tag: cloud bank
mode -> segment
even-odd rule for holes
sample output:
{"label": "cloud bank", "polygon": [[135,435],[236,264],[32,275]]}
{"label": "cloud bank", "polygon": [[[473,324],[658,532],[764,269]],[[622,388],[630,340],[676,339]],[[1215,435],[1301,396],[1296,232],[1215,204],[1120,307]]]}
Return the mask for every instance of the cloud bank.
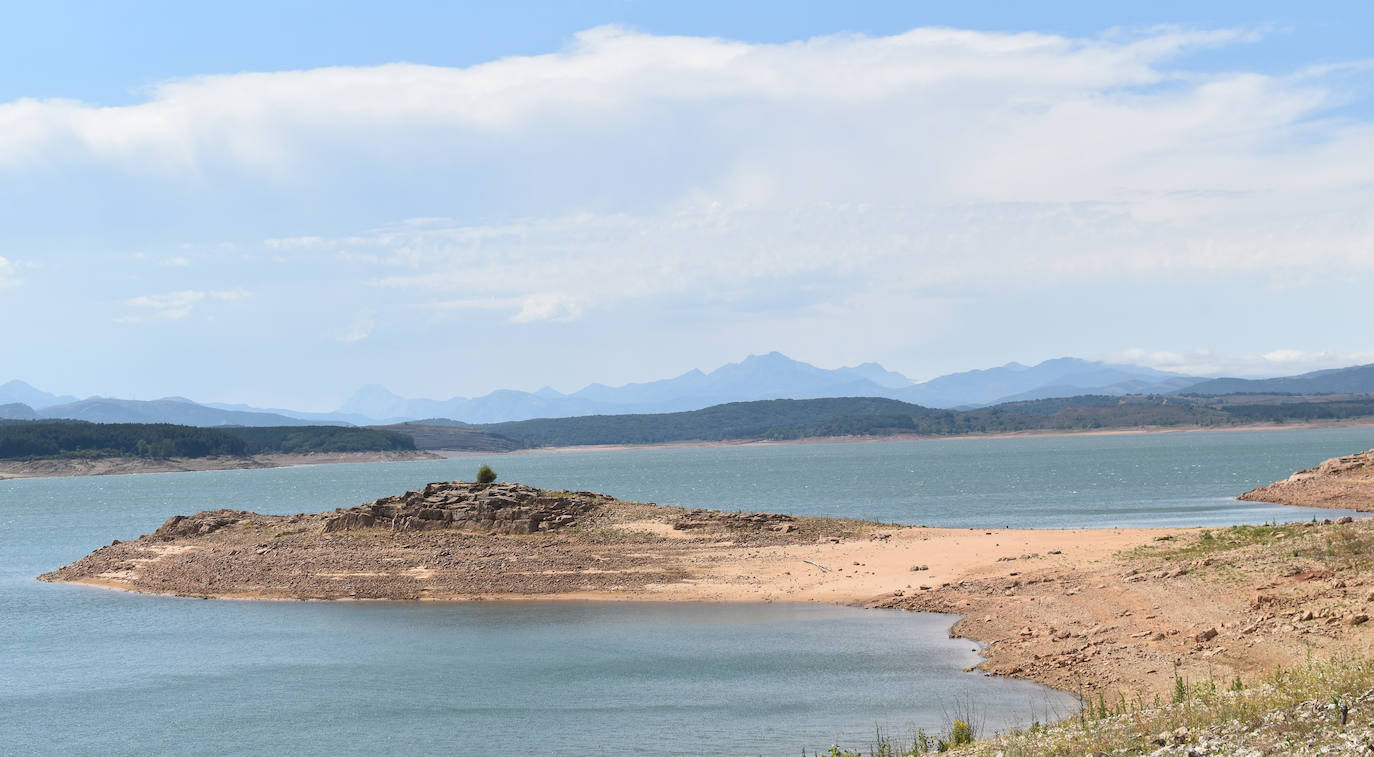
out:
{"label": "cloud bank", "polygon": [[[1374,130],[1359,106],[1367,101],[1370,63],[1356,60],[1276,74],[1195,71],[1189,56],[1212,48],[1256,43],[1253,30],[1160,28],[1084,37],[924,28],[888,37],[836,35],[783,44],[649,34],[609,26],[580,33],[562,50],[459,68],[406,64],[201,76],[158,83],[136,105],[118,106],[39,98],[0,103],[0,182],[21,179],[56,206],[75,191],[128,196],[242,217],[241,238],[189,262],[173,247],[148,252],[176,277],[108,298],[125,321],[179,321],[225,292],[247,290],[269,312],[274,280],[328,270],[289,293],[301,312],[335,311],[328,341],[360,349],[389,341],[405,307],[437,322],[484,317],[529,343],[593,344],[599,335],[573,331],[579,323],[618,311],[737,329],[755,350],[786,348],[807,338],[859,334],[833,354],[798,354],[826,365],[854,361],[884,338],[905,349],[954,331],[952,302],[991,308],[1006,293],[1127,289],[1167,293],[1186,283],[1197,291],[1242,277],[1294,298],[1316,300],[1325,282],[1369,282],[1374,266]],[[1127,344],[1179,345],[1166,329],[1141,320],[1122,323],[1113,343],[1073,348],[1102,356]],[[1060,333],[1074,302],[1058,302],[1003,318],[1027,324],[1060,313],[1040,330]],[[1216,345],[1217,354],[1258,354],[1295,341],[1286,336],[1271,347]],[[1178,354],[1157,364],[1206,367],[1214,357]],[[0,257],[0,286],[14,280],[13,266]],[[873,333],[878,322],[911,324],[900,332]],[[950,369],[999,360],[968,357]],[[215,281],[192,279],[204,263]]]}

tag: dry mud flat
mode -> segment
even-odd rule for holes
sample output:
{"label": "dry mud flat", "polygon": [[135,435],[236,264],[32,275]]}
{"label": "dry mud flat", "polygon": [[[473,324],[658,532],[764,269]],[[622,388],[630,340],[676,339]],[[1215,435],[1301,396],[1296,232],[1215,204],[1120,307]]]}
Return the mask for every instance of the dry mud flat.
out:
{"label": "dry mud flat", "polygon": [[581,599],[847,602],[866,606],[954,612],[963,615],[954,632],[987,642],[987,671],[1032,679],[1074,692],[1167,692],[1176,673],[1193,678],[1247,678],[1318,655],[1367,654],[1374,639],[1368,619],[1374,610],[1374,521],[1203,530],[978,530],[907,527],[834,519],[693,510],[621,501],[593,493],[544,491],[516,484],[479,485],[451,482],[337,512],[275,516],[228,510],[172,518],[152,535],[110,545],[40,578],[194,597],[309,599]]}

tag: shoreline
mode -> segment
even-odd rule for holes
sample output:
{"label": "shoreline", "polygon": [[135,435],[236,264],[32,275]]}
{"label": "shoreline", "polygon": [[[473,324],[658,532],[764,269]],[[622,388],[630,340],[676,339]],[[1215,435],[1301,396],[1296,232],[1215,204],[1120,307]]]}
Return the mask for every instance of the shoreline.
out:
{"label": "shoreline", "polygon": [[953,435],[898,434],[882,436],[836,436],[773,440],[750,439],[707,441],[683,441],[656,443],[546,446],[500,452],[436,449],[431,451],[446,457],[467,457],[487,455],[516,455],[538,453],[565,453],[636,450],[780,446],[821,444],[854,444],[897,441],[958,441],[992,439],[1079,437],[1176,434],[1278,430],[1303,430],[1341,428],[1374,428],[1374,418],[1367,419],[1281,423],[1258,423],[1218,427],[1198,426],[1144,426],[1114,429],[1062,430],[1039,430]]}
{"label": "shoreline", "polygon": [[127,475],[278,468],[318,465],[443,459],[442,455],[423,450],[325,453],[279,453],[240,457],[169,458],[157,459],[118,457],[90,458],[49,458],[34,460],[0,460],[0,481],[34,478],[53,478],[87,476]]}
{"label": "shoreline", "polygon": [[[1374,518],[1208,528],[1027,529],[931,528],[838,519],[687,509],[623,501],[589,492],[546,491],[516,484],[451,482],[333,512],[280,517],[227,509],[173,517],[155,532],[128,543],[118,540],[37,580],[157,595],[251,601],[549,602],[806,602],[953,615],[946,634],[973,642],[982,661],[966,671],[1027,680],[1070,694],[1085,703],[1159,701],[1196,686],[1254,685],[1306,658],[1309,664],[1368,658],[1374,637]],[[1374,450],[1295,473],[1288,483],[1364,470]],[[1374,477],[1361,477],[1348,493],[1369,498]]]}
{"label": "shoreline", "polygon": [[[1243,678],[1250,681],[1305,655],[1337,656],[1374,645],[1371,625],[1349,622],[1350,613],[1369,613],[1370,577],[1346,575],[1345,582],[1331,582],[1331,571],[1279,569],[1270,556],[1255,563],[1254,550],[1237,552],[1233,560],[1202,557],[1181,561],[1169,554],[1197,543],[1216,529],[1012,530],[897,528],[874,527],[869,536],[828,543],[744,547],[711,543],[699,554],[683,556],[684,576],[671,582],[546,593],[512,592],[434,593],[408,586],[400,597],[304,596],[283,591],[199,593],[137,587],[112,575],[57,580],[91,588],[161,596],[236,601],[309,601],[526,604],[575,602],[810,603],[940,613],[954,616],[947,633],[976,642],[983,660],[973,669],[987,674],[1025,679],[1079,696],[1130,692],[1168,695],[1176,674],[1195,680]],[[1356,528],[1369,535],[1374,519],[1351,525],[1296,524],[1279,528],[1320,537],[1331,530]],[[1332,583],[1338,584],[1343,615],[1330,613]],[[1310,616],[1291,609],[1326,604]],[[635,544],[637,555],[654,551],[651,545]],[[1288,616],[1315,618],[1306,625]],[[419,573],[423,561],[405,570]]]}
{"label": "shoreline", "polygon": [[[1344,654],[1374,643],[1374,624],[1334,619],[1374,616],[1374,574],[1325,564],[1333,538],[1374,546],[1374,520],[1223,528],[1036,529],[933,528],[821,518],[695,510],[621,501],[593,494],[526,489],[531,507],[570,505],[581,520],[568,531],[434,529],[404,513],[469,507],[461,497],[446,505],[446,486],[506,501],[520,485],[435,484],[421,491],[348,510],[282,517],[222,509],[170,520],[156,533],[105,547],[39,580],[158,595],[250,601],[583,602],[805,602],[944,613],[956,616],[948,633],[979,642],[984,673],[1027,679],[1070,693],[1146,692],[1167,695],[1177,673],[1198,681],[1217,675],[1252,679],[1305,654]],[[382,506],[408,520],[361,521]],[[496,516],[487,529],[519,524]],[[1296,617],[1321,620],[1306,627]]]}
{"label": "shoreline", "polygon": [[1142,435],[1273,430],[1302,430],[1336,428],[1374,428],[1374,418],[1365,420],[1271,424],[1250,424],[1221,427],[1164,427],[1150,426],[1113,429],[1067,430],[1058,431],[1044,430],[957,435],[898,434],[887,436],[843,436],[772,440],[688,441],[642,444],[572,445],[501,451],[481,451],[438,449],[403,451],[258,455],[244,458],[221,457],[152,459],[118,457],[102,458],[49,458],[37,460],[0,460],[0,481],[27,478],[43,478],[273,468],[318,465],[408,461],[550,453],[559,454],[613,451],[758,447],[824,444],[855,444],[898,441],[920,441],[927,442],[999,439]]}

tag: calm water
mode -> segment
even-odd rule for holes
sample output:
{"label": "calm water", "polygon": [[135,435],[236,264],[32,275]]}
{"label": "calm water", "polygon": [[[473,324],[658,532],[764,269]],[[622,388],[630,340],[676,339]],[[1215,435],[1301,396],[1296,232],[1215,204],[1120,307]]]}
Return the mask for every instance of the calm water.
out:
{"label": "calm water", "polygon": [[[32,577],[109,542],[147,532],[173,514],[226,506],[290,514],[352,505],[434,481],[471,476],[481,458],[267,470],[0,482],[0,751],[19,754],[427,753],[548,754],[796,754],[840,740],[861,745],[879,724],[903,733],[914,727],[939,728],[960,699],[977,701],[992,727],[1069,710],[1072,700],[1032,685],[961,672],[978,659],[968,641],[947,639],[950,617],[823,606],[610,604],[335,604],[182,600],[38,583]],[[1286,431],[523,454],[487,458],[503,478],[666,503],[835,515],[944,526],[1069,526],[1200,525],[1332,517],[1338,513],[1236,502],[1232,495],[1334,455],[1374,447],[1372,429]]]}

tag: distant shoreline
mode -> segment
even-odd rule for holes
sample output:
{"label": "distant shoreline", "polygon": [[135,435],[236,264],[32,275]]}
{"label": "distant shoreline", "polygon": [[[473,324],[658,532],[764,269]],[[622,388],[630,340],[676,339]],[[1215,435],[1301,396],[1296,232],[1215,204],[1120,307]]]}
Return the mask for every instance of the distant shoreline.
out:
{"label": "distant shoreline", "polygon": [[308,454],[267,454],[248,457],[222,457],[154,459],[118,457],[102,458],[56,458],[36,460],[0,460],[0,481],[24,478],[39,478],[273,468],[317,465],[428,460],[464,457],[481,457],[544,453],[564,453],[733,447],[758,447],[839,443],[843,444],[900,441],[956,441],[982,439],[1142,435],[1153,434],[1374,427],[1374,417],[1368,419],[1235,425],[1220,427],[1186,426],[1170,427],[1148,426],[1110,429],[1073,430],[1041,430],[952,435],[897,434],[885,436],[836,436],[773,440],[748,439],[713,441],[685,441],[661,443],[551,446],[505,451],[446,450],[384,451]]}
{"label": "distant shoreline", "polygon": [[160,459],[117,457],[89,458],[53,458],[33,460],[0,460],[0,481],[12,479],[115,475],[274,468],[316,465],[442,459],[442,455],[429,451],[378,451],[305,454],[297,453],[266,454],[244,457],[213,456],[200,458],[168,458]]}
{"label": "distant shoreline", "polygon": [[708,441],[688,441],[636,444],[577,445],[547,446],[501,452],[438,449],[430,451],[448,458],[490,455],[512,455],[553,452],[566,453],[647,449],[668,449],[775,446],[839,443],[859,443],[901,441],[956,441],[981,439],[1140,435],[1271,430],[1300,430],[1334,428],[1374,428],[1374,418],[1283,423],[1249,424],[1217,427],[1197,426],[1142,426],[1105,429],[1071,430],[1038,430],[950,435],[898,434],[879,436],[864,435],[812,437],[778,440],[747,439]]}

